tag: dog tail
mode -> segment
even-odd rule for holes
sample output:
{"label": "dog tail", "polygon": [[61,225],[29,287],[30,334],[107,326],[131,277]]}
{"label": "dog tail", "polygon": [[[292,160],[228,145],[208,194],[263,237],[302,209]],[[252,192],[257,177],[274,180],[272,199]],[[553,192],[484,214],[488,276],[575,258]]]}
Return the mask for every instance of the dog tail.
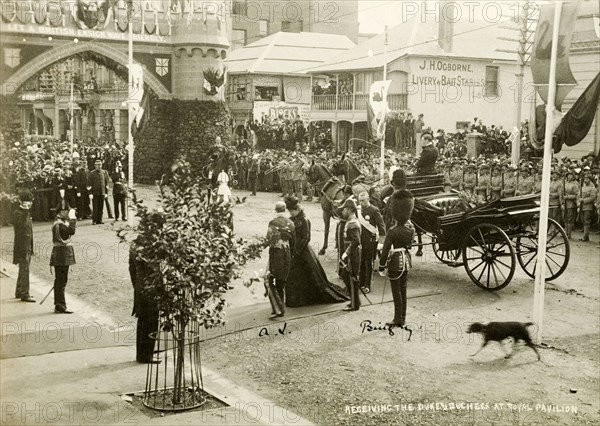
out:
{"label": "dog tail", "polygon": [[529,322],[522,324],[526,327],[534,325],[536,325],[532,322]]}

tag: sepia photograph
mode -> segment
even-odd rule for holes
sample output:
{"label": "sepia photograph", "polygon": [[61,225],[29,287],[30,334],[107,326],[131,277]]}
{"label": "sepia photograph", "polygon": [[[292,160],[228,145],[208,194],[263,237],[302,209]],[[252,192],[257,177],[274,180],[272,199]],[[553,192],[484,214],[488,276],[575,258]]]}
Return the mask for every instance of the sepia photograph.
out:
{"label": "sepia photograph", "polygon": [[0,326],[0,425],[348,425],[600,425],[600,2],[591,0],[1,0],[0,5]]}

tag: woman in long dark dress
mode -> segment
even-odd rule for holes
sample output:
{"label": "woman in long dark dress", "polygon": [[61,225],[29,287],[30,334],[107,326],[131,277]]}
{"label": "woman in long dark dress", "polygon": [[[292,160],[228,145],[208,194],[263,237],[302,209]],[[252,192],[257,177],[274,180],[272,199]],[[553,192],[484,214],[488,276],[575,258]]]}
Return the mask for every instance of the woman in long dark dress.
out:
{"label": "woman in long dark dress", "polygon": [[318,304],[343,302],[348,300],[347,292],[343,288],[328,281],[327,276],[317,257],[309,244],[311,236],[311,225],[300,205],[296,197],[287,197],[285,200],[287,208],[290,213],[290,218],[294,224],[296,239],[295,253],[292,261],[288,280],[286,284],[286,306],[295,307]]}

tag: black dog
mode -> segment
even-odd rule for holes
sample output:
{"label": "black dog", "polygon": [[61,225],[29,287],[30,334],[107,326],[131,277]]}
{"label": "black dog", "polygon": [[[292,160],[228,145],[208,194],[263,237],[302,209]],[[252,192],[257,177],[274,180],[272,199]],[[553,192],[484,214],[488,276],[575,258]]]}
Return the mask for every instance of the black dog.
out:
{"label": "black dog", "polygon": [[[497,341],[501,346],[503,351],[506,353],[502,344],[502,341],[510,337],[512,337],[514,344],[521,340],[525,342],[525,345],[534,350],[537,355],[539,360],[541,359],[539,354],[533,343],[526,327],[530,326],[535,324],[530,322],[526,323],[516,322],[491,322],[488,324],[474,323],[470,325],[467,333],[479,333],[483,335],[484,341],[480,349],[470,356],[475,356],[491,341]],[[512,355],[512,351],[506,354],[506,358],[510,358]]]}

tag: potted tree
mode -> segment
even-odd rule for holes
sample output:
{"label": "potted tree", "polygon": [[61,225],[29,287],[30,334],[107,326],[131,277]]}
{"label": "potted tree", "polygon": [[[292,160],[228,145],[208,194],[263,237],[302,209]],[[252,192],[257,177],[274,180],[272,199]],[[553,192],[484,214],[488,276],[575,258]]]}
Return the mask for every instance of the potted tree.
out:
{"label": "potted tree", "polygon": [[224,321],[225,294],[232,280],[241,276],[241,267],[250,260],[259,257],[263,247],[263,239],[250,240],[234,239],[231,204],[225,203],[207,203],[207,195],[202,189],[188,162],[183,159],[173,165],[171,175],[159,183],[160,197],[160,209],[150,209],[134,198],[139,222],[134,228],[126,227],[118,231],[119,237],[130,244],[130,253],[147,264],[150,271],[143,290],[159,307],[159,327],[155,334],[156,346],[162,358],[162,365],[148,364],[144,404],[152,408],[164,410],[175,410],[192,408],[202,404],[204,400],[200,358],[200,333],[202,329],[221,325]]}

